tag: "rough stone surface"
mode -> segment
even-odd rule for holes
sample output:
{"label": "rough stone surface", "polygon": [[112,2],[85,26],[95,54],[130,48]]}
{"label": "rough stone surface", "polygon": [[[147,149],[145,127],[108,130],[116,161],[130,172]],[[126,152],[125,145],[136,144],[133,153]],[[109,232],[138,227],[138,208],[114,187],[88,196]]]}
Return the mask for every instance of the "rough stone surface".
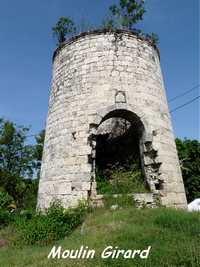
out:
{"label": "rough stone surface", "polygon": [[48,207],[53,200],[60,199],[65,207],[76,205],[80,199],[87,199],[96,194],[95,171],[95,137],[98,131],[98,126],[107,119],[118,117],[126,119],[136,127],[140,127],[140,153],[146,180],[152,193],[159,193],[162,205],[186,208],[186,198],[171,123],[160,66],[158,51],[148,42],[139,38],[131,33],[121,31],[117,33],[108,32],[90,33],[77,37],[66,42],[55,54],[53,63],[51,92],[50,96],[43,157],[38,197],[38,207],[42,209]]}
{"label": "rough stone surface", "polygon": [[159,195],[151,193],[135,193],[134,195],[133,193],[133,198],[135,202],[136,207],[139,208],[147,207],[154,208],[159,206],[160,204],[160,202]]}
{"label": "rough stone surface", "polygon": [[[146,207],[153,208],[159,207],[161,203],[160,204],[160,199],[158,194],[148,193],[135,193],[131,194],[127,194],[127,196],[129,196],[133,198],[133,205],[137,208],[142,208]],[[104,207],[104,195],[96,195],[95,197],[91,199],[91,206],[95,208],[98,207]],[[119,196],[119,198],[123,195],[117,194],[113,194],[112,196],[117,199]],[[112,207],[114,206],[117,206],[118,208],[118,204],[111,206],[111,209],[116,209]]]}

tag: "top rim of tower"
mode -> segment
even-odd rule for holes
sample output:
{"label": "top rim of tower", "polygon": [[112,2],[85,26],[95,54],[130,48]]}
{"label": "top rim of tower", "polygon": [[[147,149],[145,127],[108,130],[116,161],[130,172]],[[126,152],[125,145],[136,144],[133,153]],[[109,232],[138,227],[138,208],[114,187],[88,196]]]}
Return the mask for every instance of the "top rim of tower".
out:
{"label": "top rim of tower", "polygon": [[113,34],[125,34],[127,35],[136,37],[138,39],[146,42],[155,49],[158,55],[158,56],[160,60],[160,53],[159,49],[150,39],[150,38],[144,35],[140,35],[136,32],[131,31],[127,30],[119,29],[97,29],[95,30],[94,30],[83,32],[74,36],[73,36],[66,40],[57,47],[54,51],[52,60],[54,61],[55,58],[61,49],[67,45],[71,44],[84,37],[89,35],[93,35],[108,34],[108,33]]}

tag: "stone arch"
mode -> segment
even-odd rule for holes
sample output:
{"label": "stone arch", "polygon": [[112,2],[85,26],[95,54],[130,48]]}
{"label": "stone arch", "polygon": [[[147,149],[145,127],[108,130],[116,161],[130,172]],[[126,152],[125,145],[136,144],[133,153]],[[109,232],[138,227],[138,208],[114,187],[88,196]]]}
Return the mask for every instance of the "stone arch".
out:
{"label": "stone arch", "polygon": [[101,109],[98,110],[95,115],[92,116],[90,122],[90,129],[88,129],[94,133],[95,135],[96,131],[95,131],[98,127],[105,119],[108,114],[122,110],[135,114],[140,120],[144,126],[144,131],[143,136],[144,142],[151,142],[152,140],[152,128],[149,124],[145,114],[143,112],[138,106],[132,105],[125,103],[116,103],[114,104],[109,106],[105,108]]}
{"label": "stone arch", "polygon": [[[152,130],[145,117],[145,114],[137,107],[133,105],[128,105],[124,103],[117,104],[117,103],[106,108],[98,110],[93,119],[91,125],[90,123],[90,127],[89,134],[90,132],[89,138],[92,150],[91,154],[92,172],[92,181],[95,182],[95,170],[96,148],[96,138],[98,129],[101,124],[108,119],[116,117],[120,117],[125,119],[132,123],[132,122],[138,127],[140,138],[139,140],[140,156],[146,184],[147,184],[151,192],[157,193],[161,189],[163,181],[160,180],[160,173],[159,171],[161,163],[157,161],[157,151],[153,147],[153,139]],[[92,188],[95,190],[95,184]]]}

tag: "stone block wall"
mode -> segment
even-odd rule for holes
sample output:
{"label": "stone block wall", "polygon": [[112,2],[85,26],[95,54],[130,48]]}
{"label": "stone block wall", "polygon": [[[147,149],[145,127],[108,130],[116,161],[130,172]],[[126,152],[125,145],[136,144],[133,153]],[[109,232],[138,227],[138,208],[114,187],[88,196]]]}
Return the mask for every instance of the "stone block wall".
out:
{"label": "stone block wall", "polygon": [[139,38],[133,34],[125,31],[111,32],[103,32],[99,31],[82,34],[65,42],[61,48],[57,49],[54,55],[52,74],[52,83],[50,96],[43,157],[38,196],[38,208],[47,208],[53,200],[60,199],[65,207],[76,205],[79,199],[88,199],[92,194],[96,194],[95,187],[95,142],[94,137],[102,121],[117,115],[124,114],[121,116],[137,124],[138,120],[143,127],[140,143],[141,157],[146,178],[152,191],[160,194],[162,205],[186,208],[186,198],[173,134],[160,65],[158,51],[146,40]]}

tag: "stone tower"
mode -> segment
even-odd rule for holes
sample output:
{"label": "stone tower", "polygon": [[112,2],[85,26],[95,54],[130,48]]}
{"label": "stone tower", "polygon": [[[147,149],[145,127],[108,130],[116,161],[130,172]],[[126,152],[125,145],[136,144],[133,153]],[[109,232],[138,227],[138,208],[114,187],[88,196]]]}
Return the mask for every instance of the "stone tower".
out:
{"label": "stone tower", "polygon": [[38,196],[38,207],[42,209],[48,207],[53,200],[58,199],[67,207],[74,205],[81,199],[87,199],[96,194],[95,171],[96,137],[100,126],[105,121],[112,118],[123,118],[133,125],[139,138],[140,155],[145,179],[152,193],[156,193],[160,196],[160,200],[163,205],[184,208],[187,204],[183,182],[173,134],[160,65],[158,50],[150,41],[127,31],[118,30],[116,31],[96,31],[84,33],[70,39],[55,51],[53,58],[52,88],[50,96],[41,174]]}

